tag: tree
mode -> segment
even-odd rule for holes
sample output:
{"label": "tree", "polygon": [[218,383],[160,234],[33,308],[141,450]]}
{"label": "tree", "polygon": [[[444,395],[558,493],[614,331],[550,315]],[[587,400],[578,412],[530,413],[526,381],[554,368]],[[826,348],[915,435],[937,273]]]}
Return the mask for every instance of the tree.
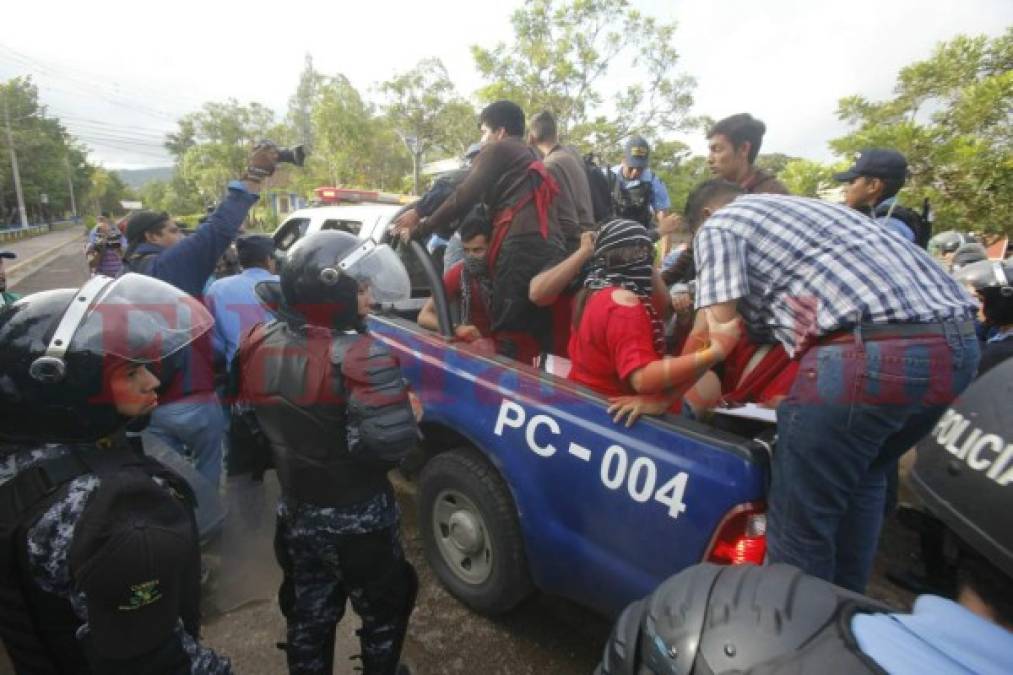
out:
{"label": "tree", "polygon": [[311,54],[305,54],[305,65],[300,77],[296,91],[289,100],[287,122],[297,143],[301,144],[311,151],[314,146],[314,132],[312,120],[312,110],[318,98],[320,90],[326,79],[322,74],[315,70]]}
{"label": "tree", "polygon": [[876,103],[857,95],[840,99],[837,116],[857,129],[831,142],[832,149],[848,157],[867,147],[885,147],[899,149],[908,159],[911,177],[900,197],[915,205],[929,197],[935,213],[935,230],[955,229],[1013,233],[1013,222],[1008,218],[1013,209],[1013,74],[1013,26],[997,38],[959,36],[938,46],[928,59],[903,68],[899,74],[892,99]]}
{"label": "tree", "polygon": [[794,161],[796,158],[780,153],[761,153],[756,157],[755,166],[764,171],[776,176],[782,172],[790,162]]}
{"label": "tree", "polygon": [[[663,24],[630,8],[626,0],[529,0],[511,16],[515,39],[511,45],[500,44],[490,50],[474,45],[471,50],[478,70],[490,83],[477,93],[482,100],[511,99],[532,113],[545,109],[556,113],[562,133],[585,150],[610,153],[626,138],[635,133],[650,137],[688,127],[694,80],[675,73],[678,54],[673,46],[676,24]],[[634,82],[617,90],[606,105],[607,77],[613,65],[622,67],[622,82]]]}
{"label": "tree", "polygon": [[199,111],[185,116],[178,121],[178,131],[168,136],[165,146],[176,158],[177,173],[200,201],[212,202],[218,199],[229,180],[236,178],[244,172],[249,151],[256,142],[274,136],[273,141],[284,143],[289,135],[288,129],[275,124],[273,111],[256,102],[242,105],[232,98],[224,102],[208,102]]}
{"label": "tree", "polygon": [[125,212],[120,201],[134,198],[136,196],[130,188],[126,186],[115,172],[111,172],[102,167],[95,167],[91,170],[89,188],[84,195],[83,204],[97,213],[105,213],[116,214]]}
{"label": "tree", "polygon": [[463,155],[468,146],[475,138],[475,113],[471,106],[458,95],[440,59],[431,58],[420,61],[413,69],[395,76],[380,85],[379,89],[385,95],[384,111],[394,130],[404,140],[414,165],[414,189],[418,190],[419,172],[424,156],[437,149],[444,155]]}
{"label": "tree", "polygon": [[819,197],[821,191],[835,185],[832,176],[835,171],[834,167],[828,166],[817,162],[804,159],[790,159],[777,175],[784,184],[793,195],[811,197]]}
{"label": "tree", "polygon": [[[34,220],[49,218],[54,211],[71,211],[69,178],[78,196],[87,189],[91,169],[86,163],[84,150],[77,144],[58,119],[48,116],[46,109],[39,101],[38,90],[29,77],[12,79],[0,84],[0,187],[0,223],[17,222],[17,203],[6,125],[6,116],[10,119],[11,135],[19,163],[19,172],[26,209]],[[42,205],[43,194],[48,201],[48,205]]]}

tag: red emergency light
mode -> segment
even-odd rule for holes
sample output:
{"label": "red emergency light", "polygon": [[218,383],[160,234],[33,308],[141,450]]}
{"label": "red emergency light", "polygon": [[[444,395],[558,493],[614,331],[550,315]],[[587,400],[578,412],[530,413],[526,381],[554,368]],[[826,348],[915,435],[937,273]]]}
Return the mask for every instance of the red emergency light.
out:
{"label": "red emergency light", "polygon": [[332,187],[319,187],[314,190],[314,194],[317,200],[326,203],[353,202],[374,202],[379,201],[380,193],[375,191],[369,191],[353,189]]}

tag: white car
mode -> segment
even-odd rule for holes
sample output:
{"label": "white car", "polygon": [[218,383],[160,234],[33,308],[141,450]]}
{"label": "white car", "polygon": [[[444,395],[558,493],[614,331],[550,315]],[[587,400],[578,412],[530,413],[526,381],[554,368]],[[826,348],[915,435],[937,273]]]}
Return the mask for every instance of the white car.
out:
{"label": "white car", "polygon": [[290,214],[272,235],[277,249],[283,253],[305,235],[327,230],[339,230],[348,232],[364,240],[371,239],[379,243],[384,242],[387,229],[392,219],[403,207],[398,204],[372,203],[356,203],[313,207],[297,210]]}
{"label": "white car", "polygon": [[412,298],[392,306],[395,312],[417,313],[430,293],[428,279],[418,260],[400,240],[390,235],[388,228],[394,217],[403,210],[404,205],[372,202],[311,207],[294,211],[272,234],[281,264],[288,249],[304,236],[327,230],[339,230],[351,233],[363,240],[371,239],[376,242],[390,244],[405,266],[411,281]]}

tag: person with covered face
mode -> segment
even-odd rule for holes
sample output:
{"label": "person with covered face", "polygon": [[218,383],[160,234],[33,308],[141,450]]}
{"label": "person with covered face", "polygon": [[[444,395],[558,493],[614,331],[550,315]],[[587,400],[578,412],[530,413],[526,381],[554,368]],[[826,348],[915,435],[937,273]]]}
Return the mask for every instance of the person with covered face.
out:
{"label": "person with covered face", "polygon": [[[492,231],[491,222],[481,213],[472,212],[465,219],[459,230],[465,258],[452,266],[442,278],[449,302],[459,302],[461,322],[455,329],[455,336],[462,341],[469,342],[492,336],[490,313],[492,279],[486,258]],[[418,315],[418,325],[431,330],[439,330],[439,324],[433,299],[429,298]]]}
{"label": "person with covered face", "polygon": [[182,477],[152,458],[138,454],[123,433],[128,422],[155,409],[159,382],[148,366],[174,354],[211,329],[213,320],[200,303],[164,282],[129,273],[117,279],[96,275],[80,289],[60,289],[37,293],[0,308],[0,594],[3,608],[0,635],[17,673],[230,674],[230,661],[199,644],[200,562],[192,491]]}
{"label": "person with covered face", "polygon": [[[629,414],[633,419],[643,412],[659,413],[676,400],[676,408],[681,394],[687,392],[710,367],[722,360],[739,338],[737,322],[719,323],[704,312],[699,319],[708,325],[709,340],[698,350],[676,357],[665,357],[664,325],[652,295],[654,270],[652,266],[652,242],[644,226],[631,220],[614,220],[603,226],[596,238],[590,271],[576,300],[569,349],[572,366],[568,378],[611,398],[613,403],[611,411],[618,419]],[[652,409],[638,394],[655,396],[659,410]]]}

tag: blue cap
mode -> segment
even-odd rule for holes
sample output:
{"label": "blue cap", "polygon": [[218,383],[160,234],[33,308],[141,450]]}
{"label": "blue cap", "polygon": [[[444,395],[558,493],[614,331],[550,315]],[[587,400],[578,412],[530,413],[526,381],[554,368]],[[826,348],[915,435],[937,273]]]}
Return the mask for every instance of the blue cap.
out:
{"label": "blue cap", "polygon": [[849,182],[860,176],[872,177],[884,179],[905,179],[907,175],[907,162],[905,156],[895,150],[883,149],[867,149],[860,153],[854,165],[846,171],[834,175],[834,179],[841,182]]}
{"label": "blue cap", "polygon": [[649,145],[643,137],[637,136],[633,136],[626,142],[625,149],[625,165],[630,168],[645,168],[648,164],[650,149]]}

